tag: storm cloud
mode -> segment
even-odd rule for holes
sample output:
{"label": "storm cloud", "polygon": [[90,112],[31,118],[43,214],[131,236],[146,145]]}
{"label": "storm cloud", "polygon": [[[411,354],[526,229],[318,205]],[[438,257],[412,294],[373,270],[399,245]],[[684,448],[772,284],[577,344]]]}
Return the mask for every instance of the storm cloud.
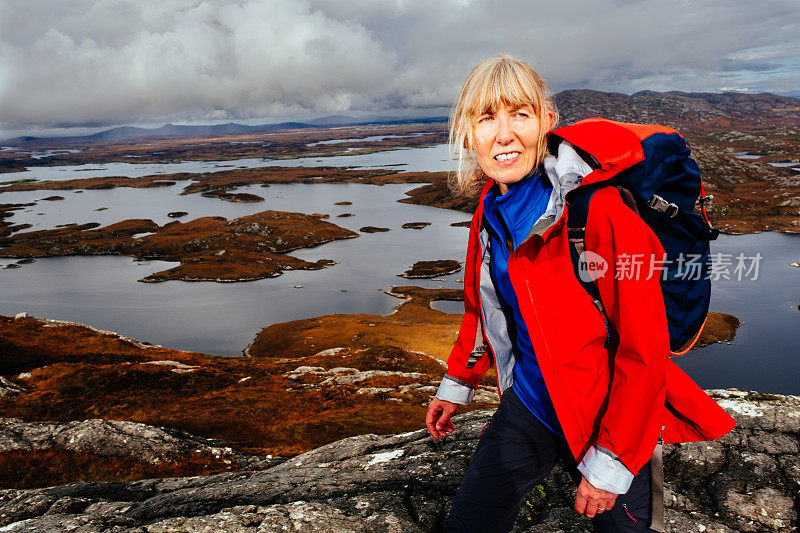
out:
{"label": "storm cloud", "polygon": [[640,90],[735,90],[787,92],[798,90],[800,55],[800,4],[795,0],[744,1],[582,0],[560,2],[443,0],[439,1],[369,0],[328,1],[320,0],[161,0],[154,2],[135,0],[5,0],[0,6],[0,127],[9,129],[80,125],[104,125],[150,121],[222,120],[352,112],[441,109],[451,103],[469,68],[481,59],[504,51],[537,65],[556,90],[578,87],[629,92]]}

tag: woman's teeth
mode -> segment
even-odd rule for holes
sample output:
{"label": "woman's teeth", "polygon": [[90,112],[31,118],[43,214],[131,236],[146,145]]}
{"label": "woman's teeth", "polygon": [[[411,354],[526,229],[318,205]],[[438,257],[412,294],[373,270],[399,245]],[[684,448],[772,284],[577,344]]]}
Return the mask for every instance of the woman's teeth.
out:
{"label": "woman's teeth", "polygon": [[499,154],[495,156],[495,159],[499,161],[504,161],[512,159],[520,155],[520,152],[510,152],[512,153],[507,153]]}

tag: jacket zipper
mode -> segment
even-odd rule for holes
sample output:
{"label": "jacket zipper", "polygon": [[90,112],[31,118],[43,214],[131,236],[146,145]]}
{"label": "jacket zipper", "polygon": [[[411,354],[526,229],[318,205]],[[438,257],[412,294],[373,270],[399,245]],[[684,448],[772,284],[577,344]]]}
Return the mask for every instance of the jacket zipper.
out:
{"label": "jacket zipper", "polygon": [[[572,419],[572,423],[574,428],[579,428],[580,426],[577,422],[577,417],[573,411],[572,407],[567,403],[565,409]],[[556,371],[553,377],[555,380],[557,385],[561,391],[563,397],[567,397],[566,396],[563,391],[563,385],[561,381],[560,377]],[[517,248],[509,259],[509,271],[511,270],[511,266],[512,258],[517,260],[516,256],[519,249],[521,249],[521,245]],[[558,224],[560,219],[556,219],[548,230],[551,230]],[[536,307],[532,306],[534,314],[538,325],[538,319]],[[583,435],[579,435],[579,438],[585,442],[589,440]],[[542,235],[537,236],[542,239],[544,244],[544,239]],[[532,234],[526,241],[534,237]],[[562,423],[562,432],[565,426]],[[522,277],[524,280],[525,276],[523,273]],[[546,352],[549,358],[549,351]],[[577,432],[581,433],[580,428]],[[552,393],[551,396],[551,402],[552,400]],[[566,430],[565,433],[565,438],[566,436]],[[566,439],[569,441],[569,438]],[[608,329],[607,334],[608,336]],[[513,262],[516,263],[516,261]],[[513,287],[513,281],[512,284]],[[539,357],[539,355],[536,356]]]}

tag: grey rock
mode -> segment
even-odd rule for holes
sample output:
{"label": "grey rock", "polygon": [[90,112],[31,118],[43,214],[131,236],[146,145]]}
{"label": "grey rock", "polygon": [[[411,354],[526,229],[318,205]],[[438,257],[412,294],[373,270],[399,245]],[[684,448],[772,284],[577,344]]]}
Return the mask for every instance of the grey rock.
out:
{"label": "grey rock", "polygon": [[[338,441],[276,464],[266,463],[261,471],[241,471],[202,477],[145,480],[127,483],[81,483],[31,490],[0,490],[0,524],[8,531],[126,531],[149,532],[197,531],[315,531],[423,532],[440,530],[479,434],[492,411],[475,411],[456,417],[457,432],[436,443],[423,430],[392,436],[363,435]],[[714,442],[665,445],[665,495],[667,531],[679,532],[788,531],[798,526],[798,421],[800,417],[800,398],[731,391],[709,391],[740,422],[731,435]],[[573,511],[574,486],[565,471],[558,467],[528,495],[513,529],[517,532],[561,531],[571,533],[592,531],[590,522]]]}
{"label": "grey rock", "polygon": [[734,533],[740,530],[733,529],[722,523],[700,512],[695,511],[687,513],[681,513],[671,509],[666,509],[665,514],[665,527],[666,531],[680,532],[715,533]]}
{"label": "grey rock", "polygon": [[335,507],[320,503],[295,502],[287,505],[272,505],[264,507],[244,506],[227,509],[209,516],[186,518],[175,518],[162,521],[146,526],[144,530],[150,533],[174,533],[187,531],[210,532],[240,532],[255,531],[269,533],[276,533],[288,531],[304,533],[415,532],[424,531],[414,524],[398,518],[393,513],[377,513],[365,518],[346,514]]}
{"label": "grey rock", "polygon": [[25,391],[25,389],[21,386],[4,377],[0,376],[0,398],[4,397],[8,397],[15,396]]}
{"label": "grey rock", "polygon": [[752,492],[742,493],[733,491],[727,494],[723,503],[726,510],[737,518],[738,525],[741,531],[786,531],[797,525],[797,514],[794,504],[793,498],[781,493],[772,487],[758,489]]}
{"label": "grey rock", "polygon": [[155,427],[135,422],[95,419],[63,423],[29,423],[16,419],[0,419],[0,451],[58,449],[71,451],[96,453],[101,455],[122,456],[153,463],[168,460],[178,460],[199,451],[210,455],[235,457],[232,449],[219,442],[190,435],[180,431]]}
{"label": "grey rock", "polygon": [[752,451],[761,452],[772,455],[791,454],[798,454],[798,441],[797,439],[783,433],[770,433],[759,431],[754,431],[747,439],[747,448]]}

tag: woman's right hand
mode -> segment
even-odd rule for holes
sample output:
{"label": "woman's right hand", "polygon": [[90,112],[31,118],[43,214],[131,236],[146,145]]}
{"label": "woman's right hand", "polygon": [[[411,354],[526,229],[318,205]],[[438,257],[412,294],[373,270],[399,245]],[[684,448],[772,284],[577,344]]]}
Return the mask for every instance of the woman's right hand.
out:
{"label": "woman's right hand", "polygon": [[428,409],[426,419],[426,427],[433,438],[438,440],[440,437],[444,437],[451,433],[455,430],[455,426],[451,420],[451,416],[455,413],[458,408],[458,404],[436,398],[431,401]]}

